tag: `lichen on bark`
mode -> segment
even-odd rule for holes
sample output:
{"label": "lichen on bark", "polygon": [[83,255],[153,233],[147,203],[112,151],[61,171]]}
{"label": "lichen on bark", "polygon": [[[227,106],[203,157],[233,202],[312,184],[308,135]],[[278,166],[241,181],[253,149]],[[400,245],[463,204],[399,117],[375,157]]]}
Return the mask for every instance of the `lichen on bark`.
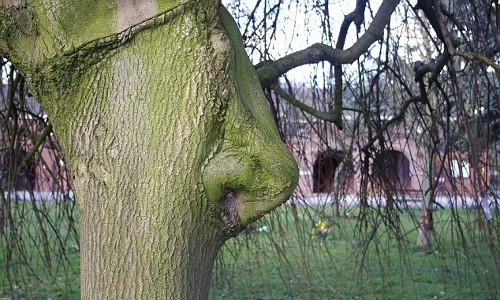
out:
{"label": "lichen on bark", "polygon": [[229,222],[232,231],[236,228],[243,227],[282,203],[294,189],[298,180],[298,170],[294,160],[281,141],[264,95],[262,91],[255,71],[243,47],[242,38],[234,21],[225,8],[221,8],[221,26],[227,36],[226,42],[230,45],[222,48],[232,49],[227,71],[231,85],[227,88],[230,100],[224,124],[224,135],[216,155],[210,159],[204,171],[203,178],[208,197],[222,207],[223,212],[237,212],[237,216],[225,214],[224,219]]}
{"label": "lichen on bark", "polygon": [[[48,112],[66,157],[73,178],[80,216],[82,293],[84,299],[115,299],[136,298],[197,299],[206,297],[211,269],[216,253],[224,241],[247,224],[283,202],[297,183],[297,169],[293,159],[280,139],[252,66],[245,53],[236,25],[225,9],[218,10],[213,7],[215,0],[203,2],[192,1],[165,11],[126,30],[82,42],[90,36],[83,30],[81,36],[47,43],[43,51],[32,57],[24,47],[38,43],[39,35],[29,36],[29,32],[14,42],[0,39],[17,60],[31,57],[24,69],[37,96]],[[65,18],[38,23],[47,33],[65,30],[61,23],[53,29],[51,23]],[[56,43],[62,43],[63,47],[51,49]],[[61,5],[72,5],[67,1],[60,1]],[[31,8],[30,12],[36,14],[40,10]]]}

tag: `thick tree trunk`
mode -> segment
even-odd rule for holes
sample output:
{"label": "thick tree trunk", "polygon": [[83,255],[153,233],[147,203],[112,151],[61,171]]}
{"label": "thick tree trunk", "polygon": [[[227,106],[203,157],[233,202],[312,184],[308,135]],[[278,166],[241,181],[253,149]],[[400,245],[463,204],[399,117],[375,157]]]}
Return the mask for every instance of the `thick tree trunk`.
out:
{"label": "thick tree trunk", "polygon": [[170,26],[150,30],[137,35],[134,40],[113,53],[106,49],[94,54],[103,56],[99,62],[86,68],[82,73],[65,74],[68,78],[56,98],[66,100],[48,108],[72,172],[79,210],[81,233],[81,265],[82,299],[198,299],[206,297],[212,264],[218,249],[224,240],[222,224],[212,217],[218,214],[204,196],[201,174],[207,155],[216,147],[215,138],[221,129],[213,126],[221,116],[215,97],[218,85],[210,86],[208,76],[213,63],[205,58],[210,42],[197,27],[187,28],[182,24],[195,16],[185,15]]}
{"label": "thick tree trunk", "polygon": [[127,31],[89,43],[40,64],[28,74],[39,99],[49,113],[72,174],[79,210],[81,234],[81,267],[82,299],[202,299],[207,297],[210,275],[216,253],[225,240],[286,199],[297,183],[297,170],[294,160],[281,142],[252,66],[245,53],[236,25],[223,8],[219,19],[193,2],[159,15]]}

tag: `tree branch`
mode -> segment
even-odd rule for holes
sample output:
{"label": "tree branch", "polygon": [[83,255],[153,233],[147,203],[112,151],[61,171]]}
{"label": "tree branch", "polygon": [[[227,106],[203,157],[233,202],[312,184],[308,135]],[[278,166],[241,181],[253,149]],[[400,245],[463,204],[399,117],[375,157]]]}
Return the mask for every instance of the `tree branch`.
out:
{"label": "tree branch", "polygon": [[474,52],[466,52],[458,50],[455,50],[455,55],[460,56],[469,60],[478,60],[483,62],[494,69],[496,72],[500,74],[500,67],[496,62],[484,55],[480,53]]}
{"label": "tree branch", "polygon": [[271,62],[265,64],[257,70],[258,77],[263,87],[268,87],[279,77],[290,70],[299,66],[316,63],[323,61],[328,61],[333,65],[350,64],[357,60],[361,55],[365,53],[374,42],[383,37],[384,28],[389,22],[391,16],[400,0],[384,0],[381,5],[372,22],[364,34],[349,48],[344,50],[338,49],[334,49],[327,45],[319,43],[313,45],[303,50],[293,53],[275,61]]}
{"label": "tree branch", "polygon": [[434,12],[439,27],[442,34],[443,41],[449,53],[453,56],[455,53],[455,46],[450,36],[441,11],[441,6],[439,2],[439,0],[433,0],[435,9]]}
{"label": "tree branch", "polygon": [[[445,10],[444,6],[439,4],[439,0],[433,0],[433,8],[439,7],[439,9],[434,9],[435,20],[438,24],[433,24],[433,26],[438,26],[438,28],[435,28],[436,32],[439,30],[440,36],[444,43],[449,54],[442,57],[447,60],[442,64],[443,68],[450,56],[460,56],[466,59],[471,60],[478,60],[483,62],[494,69],[498,73],[500,73],[500,66],[496,62],[484,55],[480,53],[474,52],[466,52],[456,49],[458,42],[454,41],[450,35],[443,18],[443,14]],[[440,72],[442,68],[438,68],[439,72]],[[454,21],[457,26],[459,23]]]}
{"label": "tree branch", "polygon": [[19,172],[21,172],[28,164],[38,150],[38,149],[43,142],[44,142],[46,137],[52,132],[52,124],[48,124],[44,129],[42,133],[37,140],[33,146],[30,150],[24,157],[20,164],[19,168]]}
{"label": "tree branch", "polygon": [[417,3],[414,8],[416,10],[421,9],[434,30],[438,38],[442,41],[443,41],[443,36],[440,25],[439,25],[436,14],[436,8],[434,4],[433,0],[418,0]]}
{"label": "tree branch", "polygon": [[[339,126],[338,121],[334,112],[335,111],[324,112],[317,110],[312,107],[307,105],[301,101],[296,99],[281,89],[278,83],[272,83],[271,87],[278,95],[292,105],[309,114],[321,120],[333,123]],[[340,125],[341,127],[341,122]]]}
{"label": "tree branch", "polygon": [[[364,11],[366,4],[366,0],[356,0],[356,7],[354,11],[345,17],[341,25],[336,45],[336,50],[343,50],[349,27],[353,21],[356,26],[358,33],[359,31],[364,19]],[[343,128],[342,122],[343,94],[343,71],[342,64],[334,65],[334,78],[335,82],[334,97],[334,107],[332,112],[334,120],[333,123],[335,123],[339,129]]]}

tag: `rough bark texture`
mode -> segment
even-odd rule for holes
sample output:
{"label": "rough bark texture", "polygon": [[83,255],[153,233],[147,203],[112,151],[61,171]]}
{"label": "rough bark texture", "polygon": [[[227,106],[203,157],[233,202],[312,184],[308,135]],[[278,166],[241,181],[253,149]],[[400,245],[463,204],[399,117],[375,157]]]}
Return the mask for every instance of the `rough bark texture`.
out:
{"label": "rough bark texture", "polygon": [[[15,11],[6,4],[0,14],[36,15],[39,23],[30,23],[29,27],[38,29],[25,35],[0,35],[0,48],[9,54],[27,75],[40,101],[48,111],[72,173],[79,210],[81,234],[81,253],[82,299],[201,299],[207,297],[210,274],[215,256],[222,243],[249,223],[278,205],[291,193],[297,182],[297,169],[294,161],[280,140],[254,71],[245,53],[236,26],[226,11],[210,8],[211,2],[204,5],[194,2],[172,6],[164,14],[157,11],[166,3],[156,3],[156,7],[148,0],[140,19],[131,16],[123,20],[121,7],[134,4],[122,0],[111,20],[94,31],[80,35],[67,31],[59,20],[64,17],[37,12],[47,6],[41,4]],[[78,9],[87,2],[78,0],[75,6],[61,0],[63,9]],[[53,40],[39,30],[62,33],[61,40]],[[8,27],[12,31],[19,21],[0,25],[3,34]],[[111,30],[139,24],[120,33],[107,35]],[[25,47],[44,44],[46,48],[28,52]]]}

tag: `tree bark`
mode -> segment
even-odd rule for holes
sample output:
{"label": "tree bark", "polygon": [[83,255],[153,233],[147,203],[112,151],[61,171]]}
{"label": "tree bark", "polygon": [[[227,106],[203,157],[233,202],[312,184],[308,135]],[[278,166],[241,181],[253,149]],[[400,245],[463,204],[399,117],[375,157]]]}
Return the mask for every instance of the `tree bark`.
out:
{"label": "tree bark", "polygon": [[[81,299],[203,299],[207,297],[212,265],[218,250],[226,239],[236,234],[249,223],[283,202],[293,190],[298,180],[298,171],[294,160],[281,141],[252,65],[244,51],[236,24],[226,11],[193,1],[159,13],[149,5],[142,13],[145,20],[122,19],[118,10],[117,28],[127,28],[122,32],[85,41],[77,46],[78,36],[64,41],[47,41],[48,49],[31,54],[31,61],[20,43],[30,43],[42,37],[0,39],[0,49],[9,51],[25,72],[39,100],[48,112],[71,171],[79,212],[81,233]],[[56,43],[64,43],[66,51],[49,48]],[[95,37],[95,33],[83,33],[83,38]],[[65,28],[52,29],[48,24],[46,30],[54,32]]]}
{"label": "tree bark", "polygon": [[[419,149],[423,161],[424,171],[424,175],[421,186],[421,191],[423,196],[422,203],[423,204],[416,245],[421,248],[428,249],[431,247],[431,239],[434,226],[433,221],[433,206],[435,199],[436,192],[435,185],[435,156],[436,146],[435,141],[439,139],[439,130],[433,121],[432,112],[437,106],[435,94],[427,94],[424,83],[423,78],[420,78],[420,96],[424,99],[427,104],[421,108],[425,113],[423,117],[423,121],[428,127],[433,129],[423,137],[422,149]],[[430,40],[426,31],[422,30],[424,49],[426,49],[427,56],[426,60],[431,60],[430,53]]]}

